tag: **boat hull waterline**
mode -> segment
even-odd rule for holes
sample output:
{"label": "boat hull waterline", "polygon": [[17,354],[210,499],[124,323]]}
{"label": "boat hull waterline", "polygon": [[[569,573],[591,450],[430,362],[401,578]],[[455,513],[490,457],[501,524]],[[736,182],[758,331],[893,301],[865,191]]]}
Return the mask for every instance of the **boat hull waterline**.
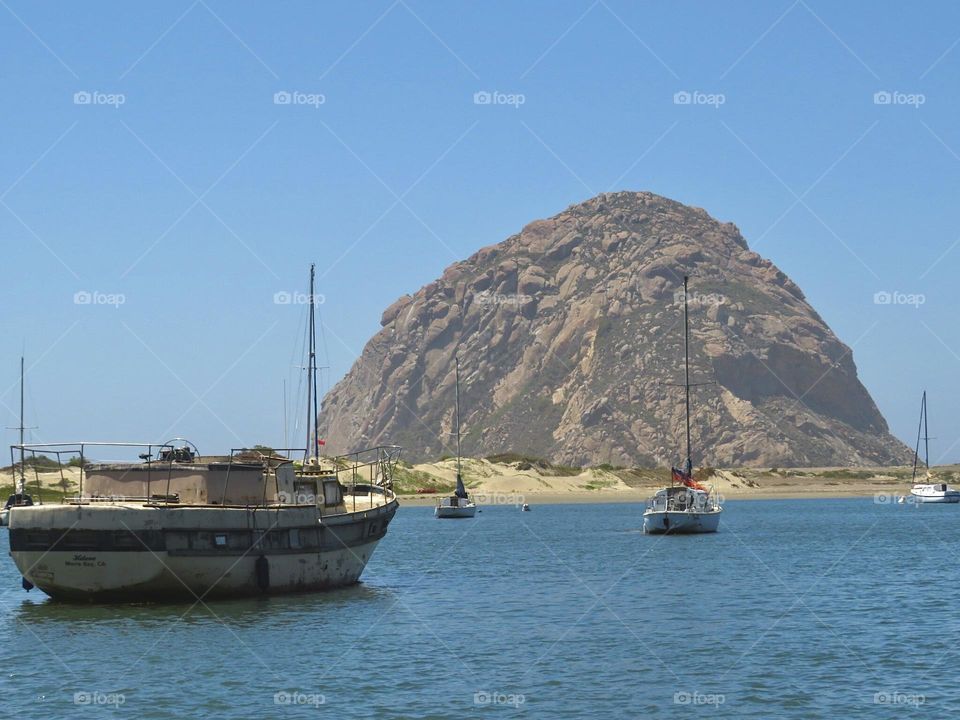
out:
{"label": "boat hull waterline", "polygon": [[960,503],[960,491],[948,490],[944,494],[932,495],[927,495],[911,492],[911,501],[915,503],[930,504],[953,504]]}
{"label": "boat hull waterline", "polygon": [[[395,500],[385,505],[317,521],[314,507],[262,508],[147,508],[141,505],[79,506],[43,506],[11,514],[10,554],[25,579],[53,598],[70,601],[103,602],[131,602],[147,600],[192,600],[326,590],[356,584],[399,506]],[[215,512],[216,529],[202,522]]]}
{"label": "boat hull waterline", "polygon": [[718,531],[721,511],[717,510],[709,512],[665,511],[654,511],[645,512],[643,518],[643,531],[648,534],[681,534],[712,533]]}
{"label": "boat hull waterline", "polygon": [[476,517],[476,505],[460,506],[455,506],[441,505],[436,507],[435,512],[435,517],[441,519],[467,519]]}

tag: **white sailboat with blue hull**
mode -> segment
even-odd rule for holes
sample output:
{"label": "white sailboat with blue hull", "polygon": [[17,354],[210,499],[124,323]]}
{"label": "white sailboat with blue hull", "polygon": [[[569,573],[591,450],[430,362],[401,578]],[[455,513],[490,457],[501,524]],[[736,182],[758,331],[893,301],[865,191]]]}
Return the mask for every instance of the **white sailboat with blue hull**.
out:
{"label": "white sailboat with blue hull", "polygon": [[684,287],[685,414],[686,418],[686,458],[683,468],[671,467],[671,486],[659,490],[648,502],[643,517],[643,532],[650,534],[677,534],[710,533],[717,532],[722,511],[718,498],[711,488],[707,488],[694,479],[692,471],[690,413],[689,343],[687,292],[688,278],[684,276]]}
{"label": "white sailboat with blue hull", "polygon": [[459,360],[455,357],[456,379],[456,399],[455,416],[457,443],[457,460],[456,487],[454,493],[448,497],[441,498],[435,508],[435,517],[441,519],[462,519],[475,517],[477,510],[476,504],[470,499],[462,479],[460,419],[459,390]]}

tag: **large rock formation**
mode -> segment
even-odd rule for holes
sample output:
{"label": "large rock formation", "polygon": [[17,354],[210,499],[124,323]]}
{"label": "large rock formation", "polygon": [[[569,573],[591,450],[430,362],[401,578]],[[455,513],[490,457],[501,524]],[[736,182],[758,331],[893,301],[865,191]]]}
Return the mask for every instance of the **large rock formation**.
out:
{"label": "large rock formation", "polygon": [[521,232],[447,268],[441,278],[392,304],[382,315],[382,329],[367,344],[355,365],[325,398],[319,423],[329,451],[346,451],[381,443],[402,444],[407,458],[426,459],[453,452],[454,354],[460,357],[463,446],[465,455],[482,456],[512,450],[570,464],[650,465],[677,462],[682,457],[683,377],[682,277],[690,275],[691,381],[712,383],[693,390],[694,462],[721,466],[890,465],[908,460],[910,450],[889,434],[887,424],[858,378],[851,353],[807,303],[801,290],[773,264],[750,250],[735,225],[717,222],[705,212],[650,193],[621,192],[601,195],[550,218],[529,223]]}

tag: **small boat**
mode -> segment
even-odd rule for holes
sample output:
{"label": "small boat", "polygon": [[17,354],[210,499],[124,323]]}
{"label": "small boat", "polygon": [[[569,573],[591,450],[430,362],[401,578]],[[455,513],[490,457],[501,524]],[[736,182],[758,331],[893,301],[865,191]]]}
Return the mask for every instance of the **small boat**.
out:
{"label": "small boat", "polygon": [[435,517],[439,519],[455,519],[474,518],[477,511],[477,506],[469,497],[462,479],[461,454],[460,414],[459,393],[459,359],[455,356],[456,378],[456,402],[455,413],[457,444],[457,460],[456,487],[454,493],[450,496],[440,499],[435,508]]}
{"label": "small boat", "polygon": [[[930,472],[929,459],[929,439],[927,425],[927,414],[926,391],[924,391],[922,396],[920,422],[913,466],[913,486],[910,492],[913,502],[928,504],[928,503],[953,504],[960,502],[960,491],[951,488],[945,483],[934,482]],[[917,482],[919,462],[920,439],[924,440],[925,452],[924,466],[925,470],[924,482]]]}
{"label": "small boat", "polygon": [[523,503],[521,507],[521,511],[525,512],[529,512],[530,511],[530,507],[528,503]]}
{"label": "small boat", "polygon": [[688,310],[687,303],[688,279],[685,275],[683,288],[684,308],[685,399],[686,433],[686,458],[683,468],[671,467],[671,486],[658,490],[648,502],[643,515],[643,531],[648,534],[684,534],[717,532],[722,508],[715,493],[695,480],[692,473],[690,411],[689,344]]}

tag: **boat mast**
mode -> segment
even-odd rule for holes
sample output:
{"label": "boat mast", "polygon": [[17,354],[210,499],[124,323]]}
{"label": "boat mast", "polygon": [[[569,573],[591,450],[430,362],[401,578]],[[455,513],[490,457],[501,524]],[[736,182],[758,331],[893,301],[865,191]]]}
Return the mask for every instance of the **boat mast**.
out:
{"label": "boat mast", "polygon": [[684,343],[685,365],[685,405],[686,427],[686,461],[685,470],[688,476],[692,474],[691,441],[690,414],[690,389],[689,366],[689,334],[687,294],[688,290],[688,276],[684,276]]}
{"label": "boat mast", "polygon": [[308,301],[309,305],[309,352],[307,372],[307,417],[305,461],[316,456],[317,452],[315,435],[316,435],[317,399],[316,337],[314,292],[315,274],[315,264],[310,265],[310,281]]}
{"label": "boat mast", "polygon": [[21,355],[20,372],[20,411],[19,434],[20,451],[21,461],[20,465],[21,477],[21,485],[20,490],[22,493],[25,489],[25,466],[24,433],[25,429],[24,424],[24,357]]}
{"label": "boat mast", "polygon": [[919,460],[919,447],[921,438],[924,433],[923,430],[925,424],[926,408],[926,393],[924,390],[922,398],[920,418],[918,426],[918,432],[913,466],[912,481],[916,481],[917,468]]}
{"label": "boat mast", "polygon": [[461,480],[461,443],[460,420],[459,387],[459,361],[458,356],[455,356],[455,369],[456,375],[455,398],[456,431],[457,447],[457,477],[459,483]]}
{"label": "boat mast", "polygon": [[927,423],[926,393],[924,390],[922,400],[924,432],[925,452],[925,466],[928,472],[929,470],[929,439]]}

